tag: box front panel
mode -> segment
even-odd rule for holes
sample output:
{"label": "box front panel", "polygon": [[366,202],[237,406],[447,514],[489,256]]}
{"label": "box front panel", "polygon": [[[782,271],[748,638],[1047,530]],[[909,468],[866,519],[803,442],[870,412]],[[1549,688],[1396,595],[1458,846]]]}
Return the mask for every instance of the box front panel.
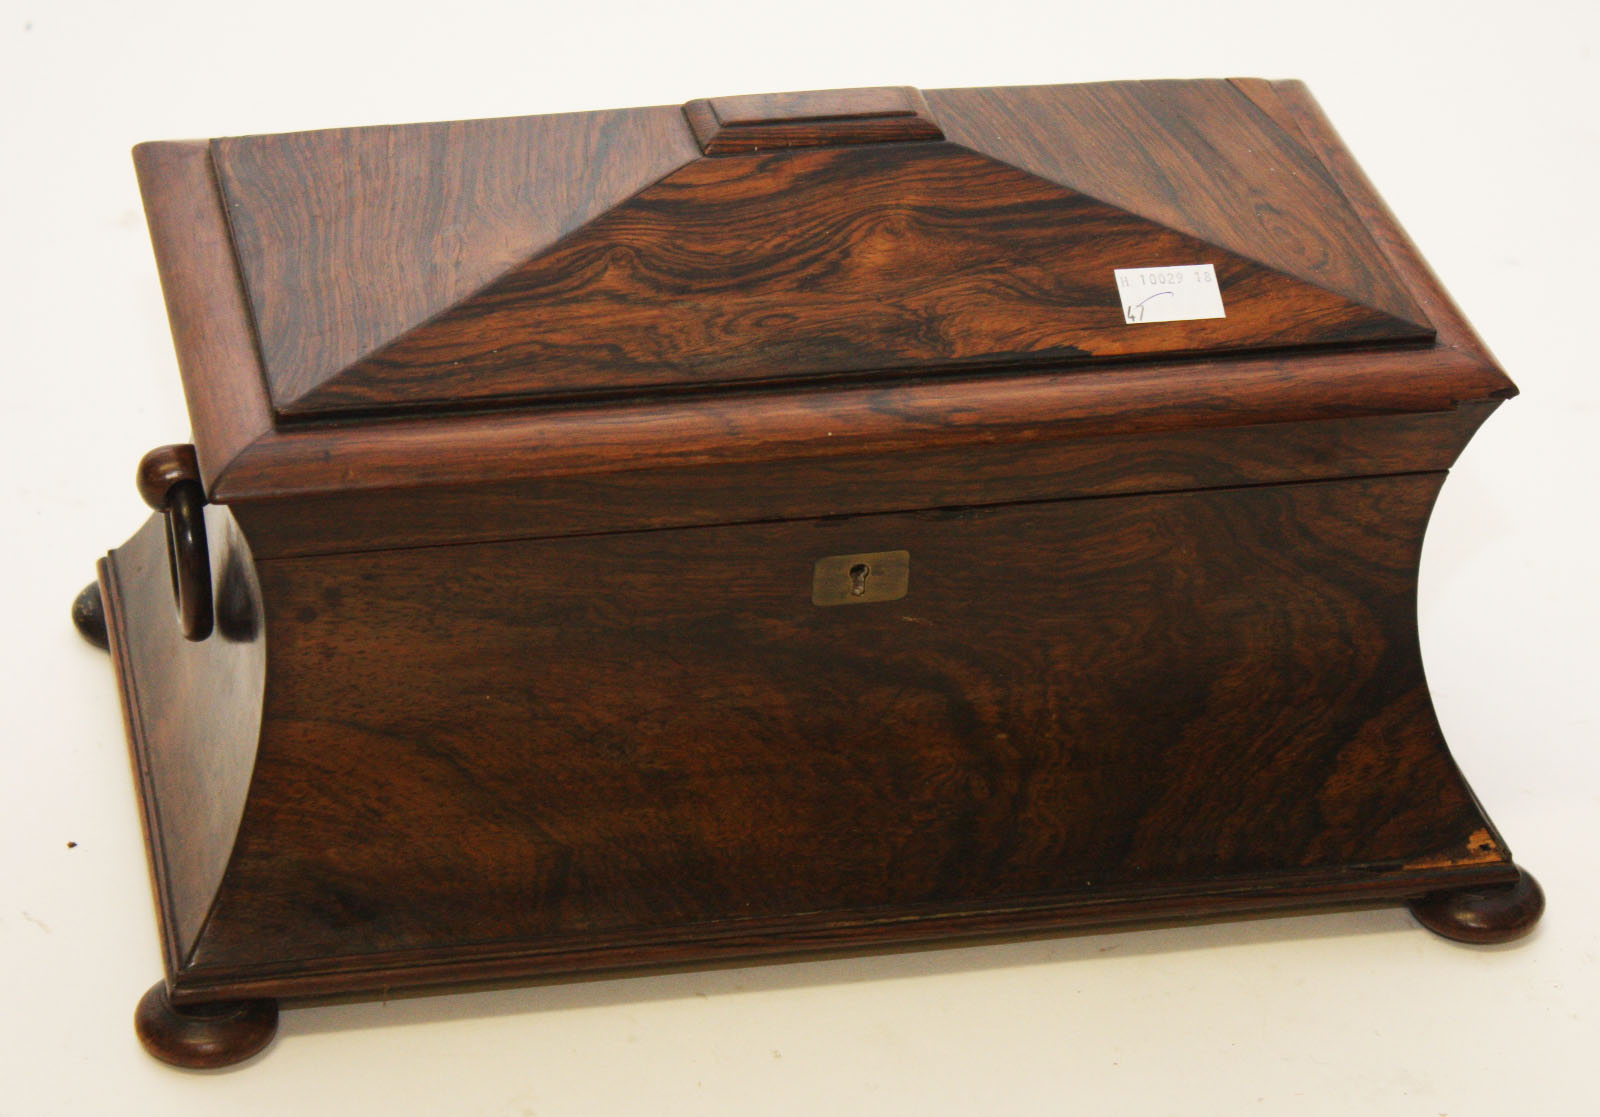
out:
{"label": "box front panel", "polygon": [[[270,661],[261,756],[235,855],[194,963],[209,969],[491,943],[543,946],[775,920],[978,910],[1094,890],[1399,864],[1456,853],[1498,854],[1438,735],[1422,677],[1415,632],[1414,581],[1423,527],[1443,473],[1329,482],[282,559],[260,563]],[[818,605],[819,559],[903,553],[904,592]]]}

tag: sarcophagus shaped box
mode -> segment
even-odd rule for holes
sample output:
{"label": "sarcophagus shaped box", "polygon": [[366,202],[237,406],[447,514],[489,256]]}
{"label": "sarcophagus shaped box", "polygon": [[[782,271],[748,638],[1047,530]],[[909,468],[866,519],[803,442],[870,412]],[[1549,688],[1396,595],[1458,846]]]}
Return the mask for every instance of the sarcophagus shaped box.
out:
{"label": "sarcophagus shaped box", "polygon": [[1425,521],[1449,465],[1513,385],[1475,339],[1299,84],[1236,80],[929,91],[896,88],[722,99],[623,111],[150,144],[135,153],[193,423],[193,444],[151,453],[140,486],[159,514],[104,562],[79,619],[93,633],[102,596],[141,791],[167,965],[138,1018],[148,1046],[175,1062],[241,1058],[269,1039],[279,998],[1328,902],[1407,900],[1431,927],[1459,937],[1508,938],[1536,920],[1541,899],[1459,777],[1438,730],[1419,661],[1414,588]]}

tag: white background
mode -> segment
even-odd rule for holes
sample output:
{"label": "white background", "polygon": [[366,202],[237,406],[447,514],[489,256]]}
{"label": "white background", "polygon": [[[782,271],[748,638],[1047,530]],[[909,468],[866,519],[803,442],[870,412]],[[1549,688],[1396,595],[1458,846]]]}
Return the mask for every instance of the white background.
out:
{"label": "white background", "polygon": [[[1134,3],[651,4],[298,3],[90,4],[0,3],[0,313],[3,317],[3,740],[0,827],[0,1113],[944,1114],[949,1113],[1595,1114],[1597,1025],[1595,646],[1597,327],[1597,4]],[[73,633],[66,610],[101,552],[125,539],[144,518],[131,473],[145,449],[187,438],[187,424],[127,149],[139,140],[673,103],[704,95],[901,83],[928,87],[1233,75],[1303,78],[1524,394],[1489,421],[1443,490],[1422,565],[1421,622],[1428,674],[1452,750],[1521,860],[1544,880],[1551,908],[1538,933],[1518,946],[1474,950],[1430,937],[1396,909],[1122,933],[285,1011],[277,1044],[241,1069],[205,1074],[177,1072],[144,1056],[131,1033],[131,1009],[160,971],[154,918],[110,665]]]}

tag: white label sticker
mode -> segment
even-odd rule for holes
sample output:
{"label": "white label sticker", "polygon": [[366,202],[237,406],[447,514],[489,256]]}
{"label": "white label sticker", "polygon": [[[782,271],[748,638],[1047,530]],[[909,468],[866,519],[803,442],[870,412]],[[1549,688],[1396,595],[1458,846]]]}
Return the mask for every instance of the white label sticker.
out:
{"label": "white label sticker", "polygon": [[1213,264],[1174,265],[1176,266],[1113,269],[1126,324],[1133,324],[1223,318],[1225,314]]}

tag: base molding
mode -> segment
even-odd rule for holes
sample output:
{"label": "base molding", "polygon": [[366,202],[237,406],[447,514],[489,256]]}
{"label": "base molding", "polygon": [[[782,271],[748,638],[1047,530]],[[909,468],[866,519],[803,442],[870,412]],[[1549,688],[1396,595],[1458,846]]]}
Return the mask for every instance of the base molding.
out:
{"label": "base molding", "polygon": [[1322,910],[1420,903],[1422,897],[1496,893],[1529,875],[1509,861],[1450,868],[1343,869],[1208,882],[1172,882],[1150,886],[1099,889],[1074,896],[961,911],[903,909],[875,916],[859,912],[818,913],[804,918],[749,920],[679,928],[653,934],[599,935],[553,942],[460,944],[449,948],[337,956],[243,967],[210,965],[200,959],[173,975],[173,993],[180,1004],[264,998],[294,999],[353,995],[398,988],[420,989],[567,978],[606,972],[638,972],[770,958],[833,955],[945,943],[966,945],[1012,936],[1212,921],[1244,916],[1311,914]]}

